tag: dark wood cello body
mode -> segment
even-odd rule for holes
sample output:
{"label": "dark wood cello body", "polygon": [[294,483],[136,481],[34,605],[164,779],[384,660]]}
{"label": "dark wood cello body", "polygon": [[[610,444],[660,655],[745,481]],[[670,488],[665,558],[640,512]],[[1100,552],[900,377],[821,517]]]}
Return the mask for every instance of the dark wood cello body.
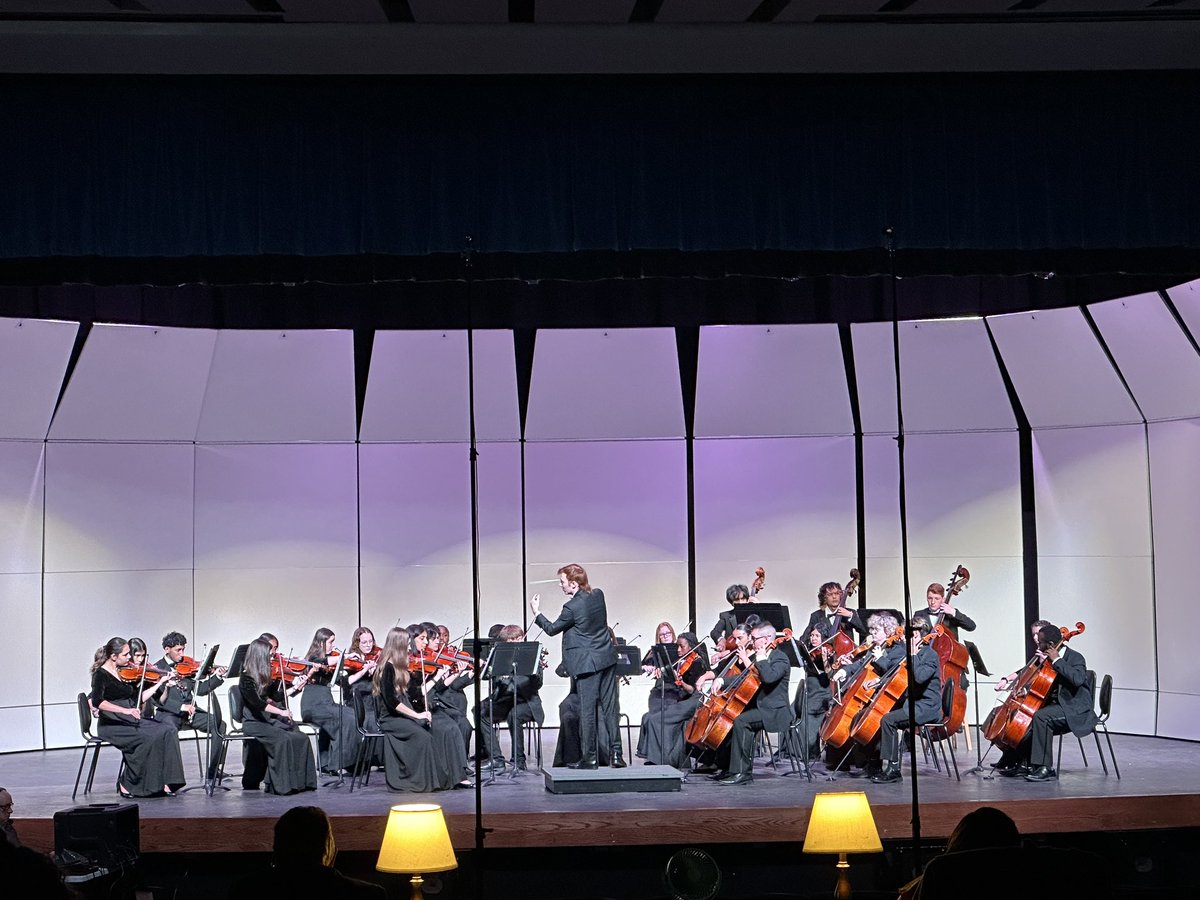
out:
{"label": "dark wood cello body", "polygon": [[[833,705],[826,714],[821,726],[820,733],[821,740],[835,748],[843,746],[851,738],[851,726],[857,715],[871,700],[877,688],[866,688],[865,683],[875,677],[876,673],[868,662],[843,691],[841,702]],[[885,640],[881,646],[886,649],[904,636],[903,628],[898,628],[894,634]]]}
{"label": "dark wood cello body", "polygon": [[[964,645],[955,638],[948,630],[943,629],[932,639],[932,646],[939,658],[939,672],[943,686],[951,680],[958,684],[969,662],[969,653]],[[956,734],[962,726],[966,716],[967,698],[963,690],[954,690],[952,708],[946,723],[947,734]],[[970,578],[969,572],[963,565],[958,565],[952,575],[946,591],[947,598],[958,595],[966,586]],[[943,616],[939,615],[936,625],[940,626]]]}
{"label": "dark wood cello body", "polygon": [[[909,673],[906,659],[898,664],[890,673],[883,678],[870,702],[856,716],[851,726],[851,739],[862,745],[867,745],[876,738],[883,717],[896,708],[908,688],[909,680]],[[920,640],[922,645],[929,644],[940,634],[945,634],[943,625],[935,625],[933,631]],[[917,650],[911,655],[915,658]]]}
{"label": "dark wood cello body", "polygon": [[[729,679],[728,683],[710,696],[702,697],[699,705],[683,734],[686,742],[699,748],[718,749],[728,736],[737,718],[749,705],[761,686],[761,678],[756,667],[752,665],[743,671],[734,668],[732,678],[728,671],[723,677]],[[769,653],[782,643],[792,639],[792,629],[786,629],[764,652]]]}
{"label": "dark wood cello body", "polygon": [[[1046,703],[1058,674],[1049,660],[1042,660],[1039,665],[1036,656],[1026,666],[1010,690],[1009,696],[989,716],[984,729],[985,738],[1002,747],[1016,749],[1024,740],[1034,716]],[[1073,637],[1086,631],[1084,623],[1077,622],[1074,631],[1061,627],[1062,641],[1056,646],[1061,647]]]}

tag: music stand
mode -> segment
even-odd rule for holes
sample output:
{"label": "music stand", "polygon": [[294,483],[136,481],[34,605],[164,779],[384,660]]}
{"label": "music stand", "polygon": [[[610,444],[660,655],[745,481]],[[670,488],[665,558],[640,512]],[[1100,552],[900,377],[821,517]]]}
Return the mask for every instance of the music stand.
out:
{"label": "music stand", "polygon": [[962,641],[969,654],[972,667],[972,677],[975,703],[976,707],[976,721],[975,725],[977,733],[976,737],[977,765],[963,774],[974,774],[983,771],[982,760],[982,728],[980,720],[980,712],[978,688],[978,678],[981,674],[988,678],[991,674],[986,666],[976,644],[969,641]]}
{"label": "music stand", "polygon": [[[799,768],[792,757],[792,771],[782,773],[783,777],[796,774],[805,774],[810,782],[813,780],[811,768],[808,758],[808,694],[807,675],[810,666],[816,671],[809,648],[800,643],[794,636],[779,645],[787,657],[792,668],[800,668],[801,678],[799,695],[800,703],[801,743]],[[790,751],[796,749],[791,746],[791,741],[787,741]]]}
{"label": "music stand", "polygon": [[756,614],[761,621],[772,624],[780,633],[786,628],[791,628],[790,612],[787,606],[779,603],[744,603],[734,605],[733,610],[735,621],[739,624],[743,624],[750,615]]}
{"label": "music stand", "polygon": [[[206,795],[211,796],[214,791],[212,784],[213,780],[208,773],[212,747],[212,730],[215,723],[211,715],[211,702],[206,702],[204,711],[209,714],[209,725],[205,733],[204,762],[201,787],[205,790]],[[204,661],[191,678],[193,682],[192,701],[194,708],[198,702],[200,683],[209,677],[214,667],[215,658],[220,646],[219,642],[209,650]],[[194,787],[185,787],[176,792],[181,794],[190,791]]]}
{"label": "music stand", "polygon": [[[541,644],[535,641],[512,642],[496,641],[492,645],[490,657],[483,677],[492,679],[492,685],[489,698],[489,727],[495,728],[495,706],[498,683],[501,678],[510,678],[509,687],[513,693],[513,715],[521,699],[516,688],[516,677],[532,677],[540,673]],[[517,737],[516,730],[510,728],[511,750],[513,765],[509,778],[510,782],[516,779],[518,772],[516,762]],[[495,783],[496,764],[493,758],[488,784]]]}
{"label": "music stand", "polygon": [[249,644],[243,644],[236,647],[228,669],[227,677],[232,678],[238,678],[242,673],[246,656],[248,651]]}
{"label": "music stand", "polygon": [[[345,690],[340,681],[344,670],[345,651],[338,654],[336,665],[330,679],[330,688],[331,700],[333,687],[338,686],[340,702],[338,706],[339,719],[338,724],[338,743],[339,753],[344,753],[345,746],[344,721],[341,711],[345,704]],[[345,766],[340,766],[337,778],[325,783],[322,787],[341,787],[344,783]]]}
{"label": "music stand", "polygon": [[638,647],[630,645],[614,645],[617,657],[616,669],[614,674],[618,677],[624,677],[641,674],[641,665],[642,653]]}
{"label": "music stand", "polygon": [[659,752],[660,758],[656,764],[666,764],[664,751],[666,743],[665,718],[665,692],[667,684],[667,672],[672,673],[674,677],[679,677],[675,668],[679,658],[678,645],[658,643],[649,648],[652,664],[660,670],[659,683],[660,698],[659,721]]}

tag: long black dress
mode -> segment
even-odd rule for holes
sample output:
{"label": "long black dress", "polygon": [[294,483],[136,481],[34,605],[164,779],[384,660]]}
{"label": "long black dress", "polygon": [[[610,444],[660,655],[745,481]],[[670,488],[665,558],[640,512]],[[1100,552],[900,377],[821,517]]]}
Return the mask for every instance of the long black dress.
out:
{"label": "long black dress", "polygon": [[[698,699],[695,693],[687,694],[673,682],[664,695],[664,702],[651,708],[642,718],[639,746],[639,755],[645,757],[648,763],[674,766],[681,769],[687,767],[687,751],[684,740],[684,732],[698,705]],[[681,676],[684,682],[694,688],[701,675],[709,670],[705,657],[698,653],[687,666],[687,671]]]}
{"label": "long black dress", "polygon": [[384,664],[380,677],[379,717],[381,730],[385,736],[384,760],[386,781],[390,790],[410,792],[426,792],[449,789],[464,779],[467,771],[467,758],[460,731],[449,718],[436,716],[428,725],[397,712],[397,706],[402,702],[416,712],[424,712],[424,700],[418,678],[410,678],[405,694],[398,695],[395,689],[395,669],[389,661]]}
{"label": "long black dress", "polygon": [[260,693],[257,683],[246,673],[239,679],[238,690],[242,701],[244,733],[257,739],[247,743],[243,788],[256,790],[266,775],[268,793],[283,795],[317,789],[317,779],[315,766],[308,736],[299,730],[294,722],[266,712],[268,700],[276,705],[283,706],[276,687],[269,688],[267,697]]}
{"label": "long black dress", "polygon": [[301,695],[301,718],[303,722],[314,724],[319,727],[318,746],[321,769],[332,774],[353,766],[361,738],[353,709],[334,701],[331,689],[332,672],[314,669]]}
{"label": "long black dress", "polygon": [[[133,797],[149,797],[161,795],[167,785],[174,791],[186,783],[177,731],[168,724],[149,718],[134,720],[125,716],[100,710],[97,731],[99,736],[121,750],[126,764],[120,785]],[[102,667],[93,672],[90,696],[93,706],[98,707],[103,700],[132,710],[138,703],[138,685],[122,681]]]}

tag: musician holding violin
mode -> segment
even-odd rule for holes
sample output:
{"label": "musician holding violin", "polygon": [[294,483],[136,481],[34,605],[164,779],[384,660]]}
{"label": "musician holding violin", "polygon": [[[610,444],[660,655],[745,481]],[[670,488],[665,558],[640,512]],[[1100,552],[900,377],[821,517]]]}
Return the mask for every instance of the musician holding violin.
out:
{"label": "musician holding violin", "polygon": [[[665,703],[642,716],[638,753],[649,764],[669,765],[681,769],[687,766],[687,750],[684,738],[684,726],[692,717],[699,702],[696,685],[709,668],[701,647],[697,646],[697,636],[692,632],[682,632],[674,642],[678,653],[678,659],[672,671],[660,672],[658,677],[669,684]],[[667,632],[660,627],[660,642]]]}
{"label": "musician holding violin", "polygon": [[[942,713],[942,688],[938,653],[926,639],[933,631],[933,626],[928,617],[914,615],[910,629],[910,651],[912,658],[912,671],[907,680],[907,690],[915,692],[914,709],[916,725],[927,724],[938,720]],[[882,767],[879,773],[870,777],[873,783],[885,784],[901,782],[899,729],[910,725],[909,708],[906,696],[901,695],[891,710],[882,716],[879,726]],[[898,646],[903,653],[903,645],[897,642],[893,649]]]}
{"label": "musician holding violin", "polygon": [[339,661],[340,652],[335,649],[336,636],[330,628],[322,627],[317,629],[303,660],[312,664],[307,683],[301,697],[301,721],[319,727],[318,744],[320,771],[333,775],[353,766],[361,739],[353,709],[334,700],[332,692],[332,678]]}
{"label": "musician holding violin", "polygon": [[454,724],[462,736],[464,748],[469,754],[470,742],[473,729],[468,712],[466,688],[474,682],[473,660],[470,655],[449,644],[449,630],[444,626],[438,626],[431,622],[422,622],[417,627],[425,630],[426,644],[423,654],[423,662],[436,667],[436,674],[430,683],[430,707],[436,716],[444,717]]}
{"label": "musician holding violin", "polygon": [[756,678],[760,685],[746,709],[736,716],[731,730],[729,774],[716,783],[724,785],[743,785],[753,782],[752,767],[755,736],[758,731],[783,732],[791,725],[792,715],[789,687],[790,660],[782,649],[774,626],[766,622],[755,625],[750,636],[751,650],[739,646],[736,656],[746,677]]}
{"label": "musician holding violin", "polygon": [[173,631],[163,637],[162,644],[164,656],[155,664],[158,668],[174,672],[179,679],[168,685],[165,695],[159,696],[156,702],[155,718],[172,726],[177,732],[185,726],[210,735],[207,774],[208,779],[214,778],[219,767],[222,739],[227,730],[219,713],[212,715],[207,711],[197,708],[196,697],[208,695],[223,683],[227,671],[226,667],[216,667],[211,675],[197,685],[194,679],[201,664],[186,655],[187,639],[181,632]]}
{"label": "musician holding violin", "polygon": [[[248,645],[243,670],[236,690],[242,706],[244,734],[257,739],[245,743],[245,762],[242,780],[243,790],[258,790],[265,776],[269,793],[284,795],[317,789],[316,769],[308,736],[296,726],[292,712],[287,704],[287,688],[283,662],[273,651],[271,640],[261,637]],[[296,681],[305,679],[301,674]]]}
{"label": "musician holding violin", "polygon": [[123,797],[154,797],[171,795],[186,783],[177,731],[172,726],[142,715],[142,706],[172,683],[175,675],[146,665],[144,657],[141,666],[134,666],[129,640],[114,636],[96,654],[104,658],[92,666],[90,701],[98,715],[97,735],[121,750],[126,765],[117,788]]}

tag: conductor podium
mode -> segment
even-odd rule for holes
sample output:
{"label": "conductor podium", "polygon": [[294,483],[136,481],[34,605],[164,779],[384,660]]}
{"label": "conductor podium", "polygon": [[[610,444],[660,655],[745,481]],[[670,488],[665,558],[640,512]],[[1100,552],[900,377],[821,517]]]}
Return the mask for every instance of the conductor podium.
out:
{"label": "conductor podium", "polygon": [[562,767],[549,767],[544,773],[546,791],[557,794],[584,794],[642,792],[680,792],[684,773],[672,767],[663,765],[648,765],[615,769],[605,766],[595,769],[573,769]]}

